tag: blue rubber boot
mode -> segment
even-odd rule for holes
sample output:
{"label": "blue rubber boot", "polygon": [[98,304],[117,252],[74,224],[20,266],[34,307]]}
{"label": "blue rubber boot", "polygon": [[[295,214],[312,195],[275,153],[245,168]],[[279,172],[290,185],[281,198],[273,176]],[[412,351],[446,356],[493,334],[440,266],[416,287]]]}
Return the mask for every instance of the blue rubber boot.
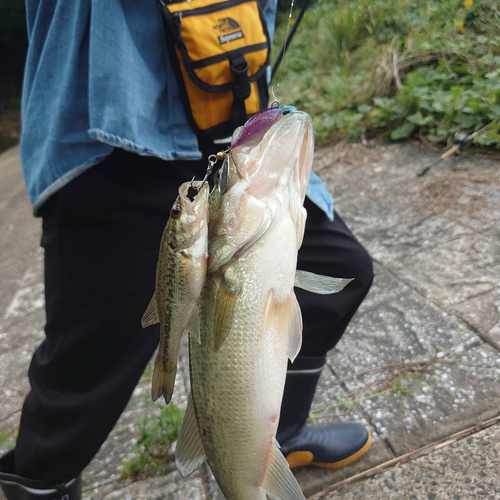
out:
{"label": "blue rubber boot", "polygon": [[350,464],[362,456],[370,449],[372,440],[371,434],[363,425],[346,423],[329,425],[322,427],[312,427],[306,423],[321,372],[325,363],[326,357],[298,357],[293,364],[289,365],[281,409],[280,421],[277,434],[277,439],[281,446],[281,450],[292,468],[310,465],[327,468],[339,468]]}

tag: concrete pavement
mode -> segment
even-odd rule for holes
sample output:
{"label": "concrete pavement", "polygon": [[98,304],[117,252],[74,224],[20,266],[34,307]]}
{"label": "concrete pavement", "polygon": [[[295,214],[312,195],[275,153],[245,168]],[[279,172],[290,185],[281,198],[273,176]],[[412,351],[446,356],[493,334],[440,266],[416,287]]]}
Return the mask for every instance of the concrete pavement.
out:
{"label": "concrete pavement", "polygon": [[[331,485],[429,444],[445,442],[450,436],[500,415],[500,161],[485,159],[455,158],[439,166],[424,178],[415,178],[416,172],[437,154],[417,143],[382,145],[371,148],[343,143],[317,151],[315,168],[335,194],[337,210],[375,259],[375,284],[338,347],[330,353],[314,403],[311,422],[316,425],[338,421],[360,421],[371,428],[374,436],[373,450],[354,465],[340,470],[302,469],[295,472],[307,496],[320,494],[325,498],[375,498],[439,500],[471,497],[500,498],[494,471],[500,469],[498,453],[498,424],[419,458],[413,458],[394,469],[328,496]],[[3,277],[0,293],[0,421],[0,452],[6,449],[16,427],[22,402],[28,390],[26,373],[31,354],[43,337],[42,251],[39,247],[40,221],[31,217],[31,208],[24,190],[16,148],[0,155],[0,206],[2,210],[0,268]],[[85,499],[222,499],[221,495],[206,468],[183,480],[172,467],[157,476],[134,482],[120,478],[120,468],[137,436],[136,418],[144,416],[150,382],[141,380],[123,416],[85,473]],[[185,407],[188,382],[187,351],[183,349],[174,402]],[[470,457],[455,463],[447,454]]]}

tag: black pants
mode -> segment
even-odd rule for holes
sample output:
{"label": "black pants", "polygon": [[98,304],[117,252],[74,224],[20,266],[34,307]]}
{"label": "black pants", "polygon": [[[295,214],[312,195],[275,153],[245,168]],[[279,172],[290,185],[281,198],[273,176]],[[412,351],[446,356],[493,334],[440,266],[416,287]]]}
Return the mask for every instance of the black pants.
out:
{"label": "black pants", "polygon": [[[122,412],[158,343],[158,328],[141,329],[140,319],[154,291],[154,278],[160,238],[179,185],[196,175],[199,180],[206,170],[206,162],[168,162],[115,150],[103,163],[90,169],[65,186],[47,202],[42,211],[43,223],[42,245],[45,250],[46,338],[35,353],[29,371],[31,390],[24,404],[16,451],[16,472],[24,477],[59,482],[73,478],[87,465],[104,441]],[[369,289],[372,279],[371,259],[338,216],[332,224],[313,203],[307,202],[308,218],[304,242],[299,254],[299,268],[336,276],[357,278],[344,291],[332,296],[319,296],[297,290],[304,317],[303,355],[322,355],[336,344]]]}

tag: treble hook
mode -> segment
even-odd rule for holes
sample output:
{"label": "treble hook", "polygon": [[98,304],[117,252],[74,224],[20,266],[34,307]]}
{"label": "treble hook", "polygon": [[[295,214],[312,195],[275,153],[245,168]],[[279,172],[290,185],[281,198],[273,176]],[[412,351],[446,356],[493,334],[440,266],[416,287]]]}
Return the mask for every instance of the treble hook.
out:
{"label": "treble hook", "polygon": [[213,154],[208,157],[208,166],[205,174],[202,181],[195,181],[195,175],[192,179],[190,183],[190,187],[198,191],[198,192],[207,181],[209,176],[212,174],[214,167],[218,161],[223,160],[227,161],[231,149],[230,146],[227,150],[220,151],[216,154]]}

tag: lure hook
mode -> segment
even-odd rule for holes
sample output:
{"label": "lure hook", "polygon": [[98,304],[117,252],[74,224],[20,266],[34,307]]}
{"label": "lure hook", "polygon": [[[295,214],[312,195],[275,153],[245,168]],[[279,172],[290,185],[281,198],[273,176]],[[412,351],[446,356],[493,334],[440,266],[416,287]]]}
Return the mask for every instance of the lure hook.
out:
{"label": "lure hook", "polygon": [[217,162],[221,160],[226,160],[231,149],[230,146],[227,150],[220,151],[215,154],[213,154],[208,157],[208,166],[205,174],[202,181],[195,181],[195,175],[192,180],[189,186],[199,192],[203,185],[207,182],[208,178],[212,173]]}
{"label": "lure hook", "polygon": [[274,92],[274,86],[271,86],[271,91],[273,99],[273,100],[271,103],[270,108],[278,108],[280,105],[280,103],[276,96]]}
{"label": "lure hook", "polygon": [[208,166],[205,175],[200,184],[198,190],[207,182],[209,176],[210,176],[213,171],[213,169],[218,160],[216,155],[213,154],[208,157]]}

